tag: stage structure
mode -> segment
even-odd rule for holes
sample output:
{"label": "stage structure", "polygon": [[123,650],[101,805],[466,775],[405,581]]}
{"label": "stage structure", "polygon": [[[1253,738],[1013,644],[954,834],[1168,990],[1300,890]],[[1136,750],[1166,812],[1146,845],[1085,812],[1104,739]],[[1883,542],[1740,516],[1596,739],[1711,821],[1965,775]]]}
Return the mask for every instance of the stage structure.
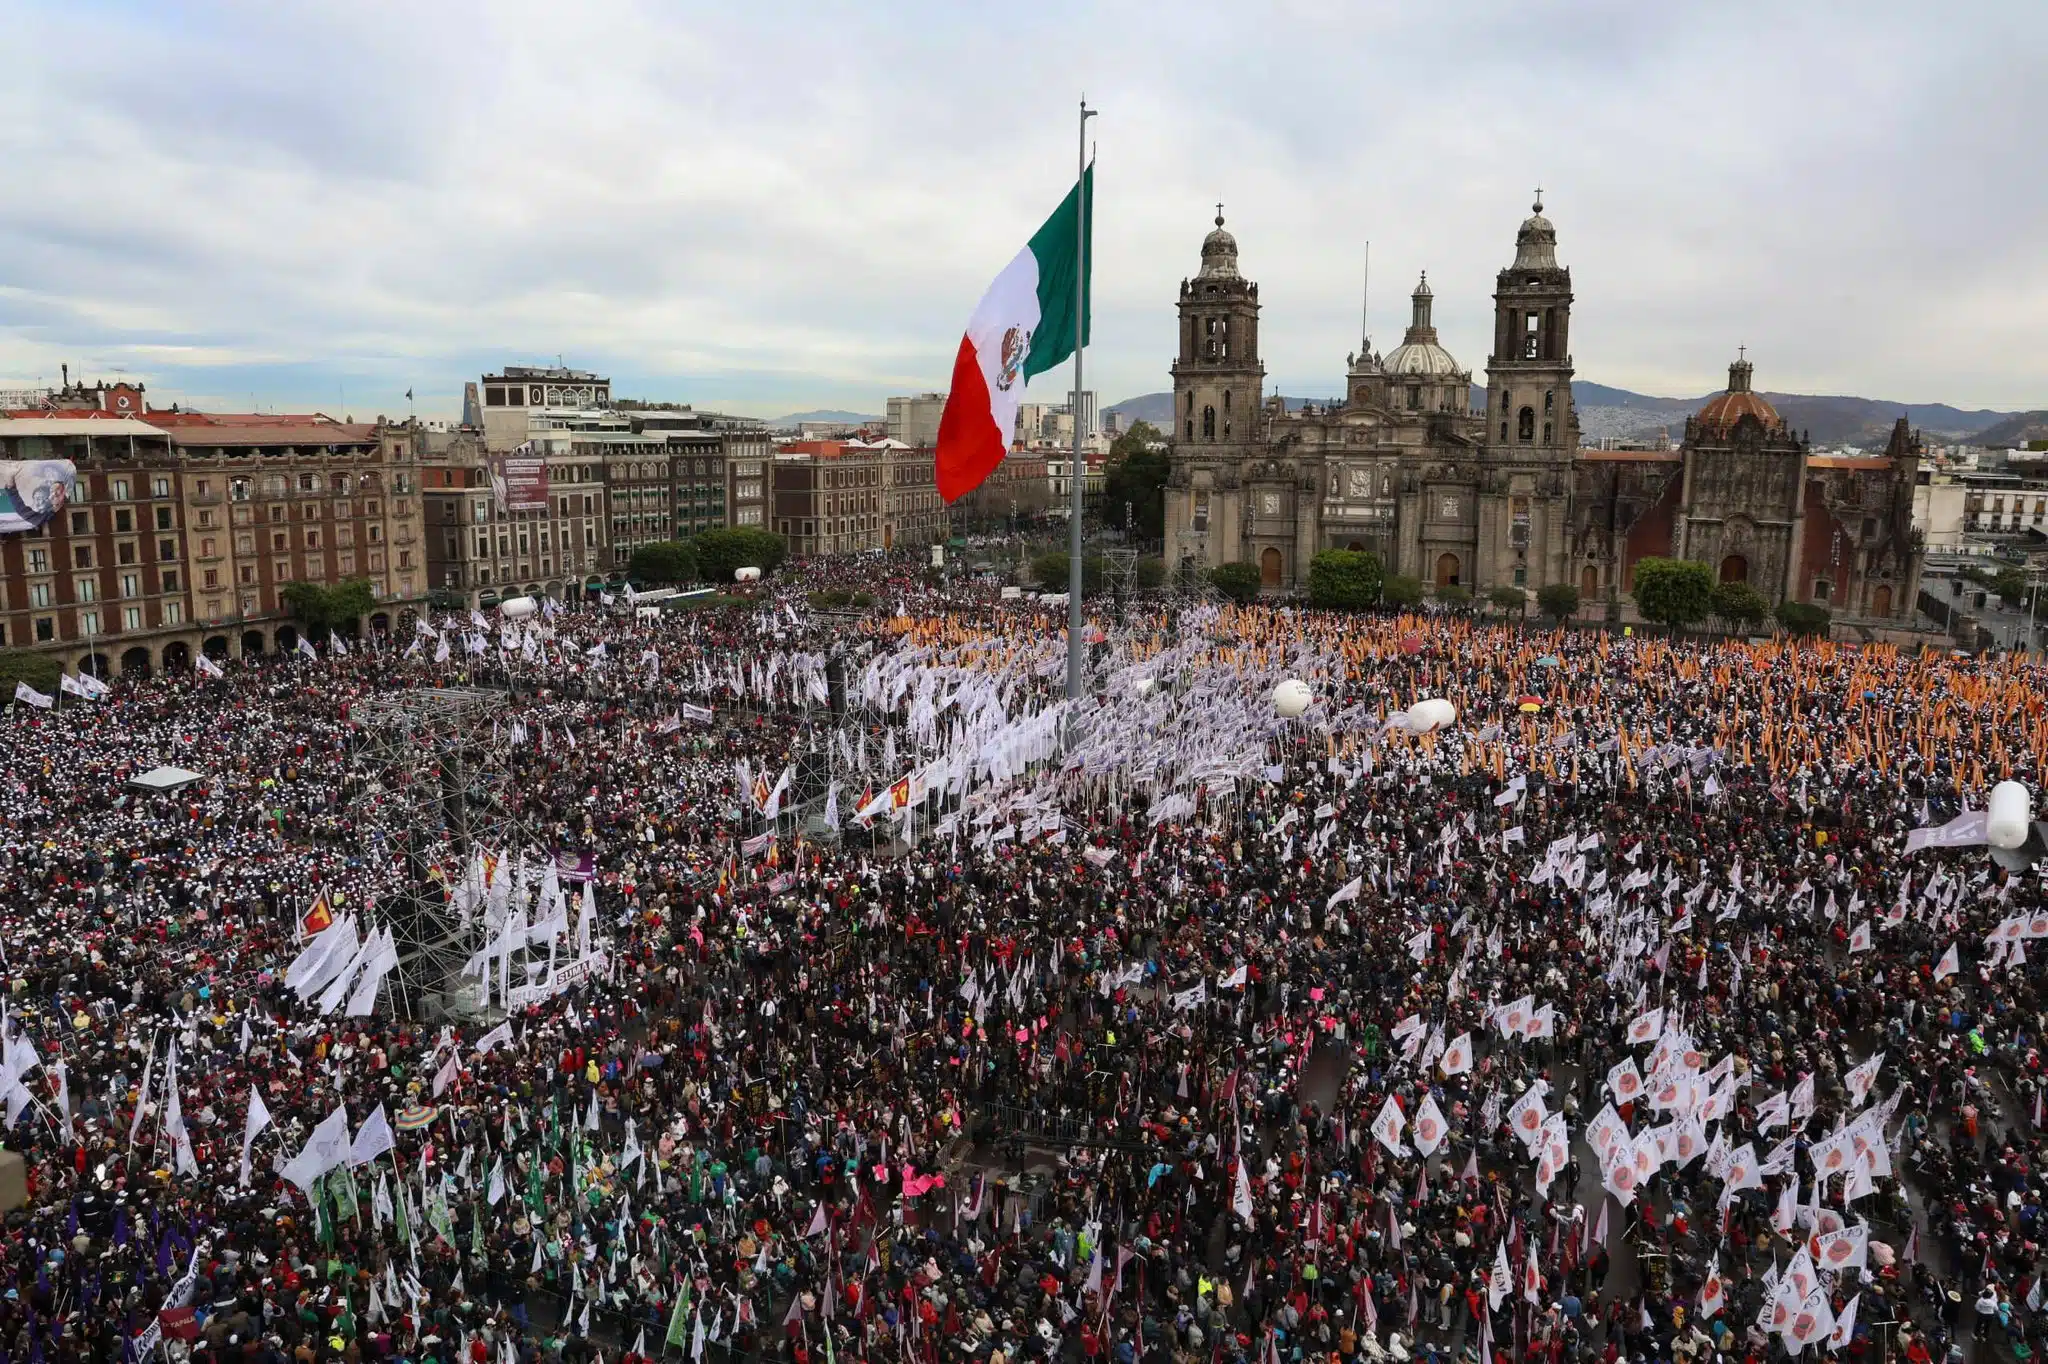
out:
{"label": "stage structure", "polygon": [[481,944],[481,925],[461,921],[448,894],[479,851],[510,853],[539,846],[510,809],[507,748],[496,732],[496,714],[507,698],[490,690],[433,688],[401,691],[354,702],[349,719],[365,740],[358,758],[356,798],[377,842],[403,865],[402,889],[377,907],[392,928],[400,961],[386,981],[395,1013],[414,1020],[479,1013],[475,985],[460,975],[466,961]]}

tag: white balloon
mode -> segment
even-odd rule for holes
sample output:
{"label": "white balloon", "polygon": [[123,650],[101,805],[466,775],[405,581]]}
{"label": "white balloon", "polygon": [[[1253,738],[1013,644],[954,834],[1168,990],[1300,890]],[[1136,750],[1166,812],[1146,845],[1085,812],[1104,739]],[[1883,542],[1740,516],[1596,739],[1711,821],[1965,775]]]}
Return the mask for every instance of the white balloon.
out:
{"label": "white balloon", "polygon": [[2027,787],[2017,781],[2005,780],[1994,786],[1989,799],[1987,823],[1987,841],[1993,848],[2014,849],[2026,843],[2031,823],[2031,796]]}
{"label": "white balloon", "polygon": [[736,581],[741,582],[757,581],[761,576],[761,571],[758,567],[750,566],[735,568],[734,576]]}
{"label": "white balloon", "polygon": [[1457,712],[1455,706],[1444,698],[1429,698],[1416,703],[1407,711],[1409,727],[1417,733],[1425,733],[1452,725],[1455,721]]}
{"label": "white balloon", "polygon": [[1147,695],[1156,686],[1156,679],[1149,677],[1142,677],[1133,682],[1133,691],[1140,696]]}
{"label": "white balloon", "polygon": [[538,604],[532,596],[521,595],[503,601],[497,609],[505,620],[517,621],[531,616],[537,612]]}
{"label": "white balloon", "polygon": [[1289,679],[1279,684],[1273,692],[1272,699],[1276,713],[1283,718],[1297,718],[1303,714],[1313,701],[1313,694],[1305,683],[1298,679]]}

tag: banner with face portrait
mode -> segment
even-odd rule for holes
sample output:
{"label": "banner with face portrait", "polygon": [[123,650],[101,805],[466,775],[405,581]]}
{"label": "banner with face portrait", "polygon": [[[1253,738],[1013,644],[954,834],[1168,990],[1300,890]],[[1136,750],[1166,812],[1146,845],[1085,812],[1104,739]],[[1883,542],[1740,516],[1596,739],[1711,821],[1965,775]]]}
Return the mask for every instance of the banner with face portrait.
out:
{"label": "banner with face portrait", "polygon": [[27,461],[0,461],[0,535],[37,530],[58,514],[73,500],[77,479],[75,464],[62,460],[31,460]]}

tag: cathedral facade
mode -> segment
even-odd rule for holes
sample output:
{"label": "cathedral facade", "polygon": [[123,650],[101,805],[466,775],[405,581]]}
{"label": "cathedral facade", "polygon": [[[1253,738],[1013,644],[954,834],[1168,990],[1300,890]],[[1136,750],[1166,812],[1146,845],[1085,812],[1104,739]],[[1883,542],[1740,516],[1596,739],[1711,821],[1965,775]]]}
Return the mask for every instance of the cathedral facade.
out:
{"label": "cathedral facade", "polygon": [[1348,361],[1343,399],[1293,410],[1263,392],[1258,286],[1240,273],[1237,244],[1219,217],[1202,245],[1200,272],[1180,285],[1180,352],[1172,368],[1175,412],[1165,531],[1168,562],[1197,570],[1235,561],[1255,564],[1269,593],[1305,586],[1311,557],[1326,548],[1373,551],[1386,569],[1443,588],[1579,586],[1583,612],[1618,606],[1631,590],[1634,562],[1650,554],[1706,561],[1721,579],[1752,582],[1770,602],[1807,601],[1880,624],[1911,620],[1921,556],[1909,522],[1919,444],[1902,419],[1882,457],[1816,456],[1752,387],[1746,358],[1731,366],[1729,388],[1689,421],[1679,451],[1582,451],[1572,392],[1570,271],[1557,263],[1555,229],[1538,202],[1517,233],[1514,261],[1496,276],[1494,330],[1483,411],[1472,406],[1472,377],[1441,344],[1432,320],[1433,294],[1425,274],[1411,296],[1411,320],[1400,346],[1380,356],[1368,340]]}

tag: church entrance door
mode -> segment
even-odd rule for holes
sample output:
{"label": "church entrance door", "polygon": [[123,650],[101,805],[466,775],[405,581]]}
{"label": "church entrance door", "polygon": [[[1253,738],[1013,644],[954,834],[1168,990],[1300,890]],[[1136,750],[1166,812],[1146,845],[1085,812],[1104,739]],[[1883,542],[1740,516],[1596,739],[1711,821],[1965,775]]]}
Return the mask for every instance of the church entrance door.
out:
{"label": "church entrance door", "polygon": [[1439,587],[1459,586],[1459,574],[1460,564],[1457,555],[1448,552],[1439,556],[1436,564],[1435,585]]}
{"label": "church entrance door", "polygon": [[1260,557],[1260,574],[1262,586],[1268,588],[1276,588],[1281,585],[1283,568],[1283,557],[1278,549],[1269,547],[1263,551]]}

